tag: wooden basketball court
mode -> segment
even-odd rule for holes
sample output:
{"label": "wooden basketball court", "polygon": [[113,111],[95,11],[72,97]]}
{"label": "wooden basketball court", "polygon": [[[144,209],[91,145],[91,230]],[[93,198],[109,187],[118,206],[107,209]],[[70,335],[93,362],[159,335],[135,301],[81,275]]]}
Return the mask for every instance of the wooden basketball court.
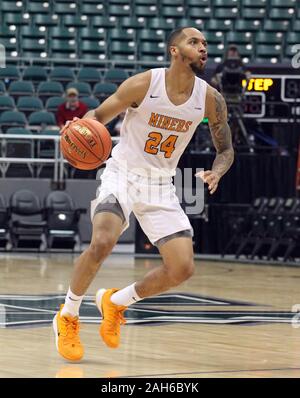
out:
{"label": "wooden basketball court", "polygon": [[157,299],[139,303],[127,313],[128,323],[123,329],[121,349],[115,350],[108,349],[98,336],[99,315],[93,302],[93,295],[98,287],[122,287],[141,277],[147,270],[157,265],[159,260],[134,259],[129,255],[112,255],[106,262],[90,288],[81,310],[82,324],[81,336],[85,347],[85,356],[82,362],[75,364],[68,363],[58,356],[55,347],[51,320],[67,288],[74,258],[70,255],[2,255],[0,257],[0,377],[118,377],[122,376],[179,377],[299,377],[300,367],[300,330],[292,324],[295,314],[291,308],[300,301],[299,279],[300,269],[290,267],[235,264],[198,261],[196,273],[192,279],[177,289]]}

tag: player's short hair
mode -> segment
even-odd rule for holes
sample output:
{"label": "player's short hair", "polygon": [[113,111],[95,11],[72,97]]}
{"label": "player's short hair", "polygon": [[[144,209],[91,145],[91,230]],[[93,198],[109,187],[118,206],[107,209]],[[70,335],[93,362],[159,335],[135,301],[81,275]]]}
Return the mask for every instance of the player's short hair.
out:
{"label": "player's short hair", "polygon": [[176,44],[177,40],[182,34],[184,29],[186,29],[186,27],[181,27],[183,28],[179,28],[172,31],[169,36],[167,40],[167,54],[168,58],[171,58],[170,49],[170,47]]}

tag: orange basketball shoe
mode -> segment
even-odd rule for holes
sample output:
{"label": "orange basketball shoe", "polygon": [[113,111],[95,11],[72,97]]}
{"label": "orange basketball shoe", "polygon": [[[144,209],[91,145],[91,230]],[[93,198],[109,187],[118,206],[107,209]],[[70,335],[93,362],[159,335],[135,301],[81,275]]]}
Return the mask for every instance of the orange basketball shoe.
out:
{"label": "orange basketball shoe", "polygon": [[100,335],[107,346],[111,348],[117,348],[120,343],[120,325],[126,323],[124,316],[124,312],[127,307],[119,305],[112,303],[111,298],[112,294],[119,290],[114,288],[112,289],[100,289],[96,294],[96,304],[102,316],[102,321],[100,329]]}
{"label": "orange basketball shoe", "polygon": [[61,311],[64,305],[62,304],[60,307],[60,311],[56,314],[53,320],[53,327],[55,335],[56,343],[57,350],[62,357],[68,360],[73,361],[79,361],[83,357],[84,351],[83,347],[80,341],[79,334],[80,325],[78,317],[69,317],[61,316]]}

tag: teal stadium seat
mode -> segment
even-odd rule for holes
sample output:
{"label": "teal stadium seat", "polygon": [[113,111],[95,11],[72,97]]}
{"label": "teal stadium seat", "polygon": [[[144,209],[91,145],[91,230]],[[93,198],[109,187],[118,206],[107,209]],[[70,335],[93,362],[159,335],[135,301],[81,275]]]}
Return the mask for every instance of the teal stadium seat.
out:
{"label": "teal stadium seat", "polygon": [[158,17],[159,15],[160,14],[157,6],[153,5],[154,6],[136,6],[134,9],[134,13],[136,17],[143,17],[145,18]]}
{"label": "teal stadium seat", "polygon": [[216,7],[220,7],[224,8],[228,7],[232,8],[241,6],[240,5],[240,1],[238,0],[212,0],[212,6]]}
{"label": "teal stadium seat", "polygon": [[119,84],[121,83],[129,77],[128,73],[123,69],[119,69],[115,68],[107,71],[104,76],[104,81],[107,82]]}
{"label": "teal stadium seat", "polygon": [[153,5],[157,5],[157,0],[135,0],[135,5],[140,5],[145,6],[145,5],[149,6]]}
{"label": "teal stadium seat", "polygon": [[114,28],[116,25],[116,21],[114,17],[110,18],[107,16],[94,16],[90,18],[90,20],[91,26],[97,28]]}
{"label": "teal stadium seat", "polygon": [[26,10],[30,15],[35,14],[41,15],[44,14],[50,14],[51,12],[51,6],[49,3],[51,2],[44,2],[46,1],[40,2],[36,2],[31,1],[27,2]]}
{"label": "teal stadium seat", "polygon": [[208,20],[212,18],[213,16],[211,7],[189,7],[188,10],[188,14],[189,18],[194,19]]}
{"label": "teal stadium seat", "polygon": [[43,53],[45,53],[46,45],[46,40],[44,39],[22,39],[21,43],[20,44],[20,53],[25,57],[38,57]]}
{"label": "teal stadium seat", "polygon": [[95,98],[91,97],[83,97],[82,96],[81,101],[86,104],[89,110],[94,109],[98,107],[100,103],[98,102],[100,101]]}
{"label": "teal stadium seat", "polygon": [[116,41],[112,41],[110,44],[110,54],[125,55],[130,55],[135,56],[135,53],[136,45],[133,41],[133,44],[125,42]]}
{"label": "teal stadium seat", "polygon": [[55,97],[51,97],[47,99],[45,106],[45,109],[49,112],[56,113],[58,107],[65,102],[65,98],[60,96],[61,97],[56,96]]}
{"label": "teal stadium seat", "polygon": [[71,82],[67,84],[67,89],[72,87],[77,89],[80,97],[85,96],[90,96],[92,92],[90,84],[86,82]]}
{"label": "teal stadium seat", "polygon": [[19,97],[17,103],[17,109],[22,112],[26,115],[26,117],[33,112],[39,111],[43,110],[43,104],[40,98],[36,97],[24,96],[23,97]]}
{"label": "teal stadium seat", "polygon": [[270,8],[269,17],[270,19],[281,20],[291,20],[294,18],[295,14],[295,9],[293,8],[272,8],[271,10]]}
{"label": "teal stadium seat", "polygon": [[78,75],[77,77],[78,81],[88,82],[93,84],[97,83],[101,81],[101,75],[99,71],[95,68],[89,67],[84,67],[79,70]]}
{"label": "teal stadium seat", "polygon": [[239,17],[239,9],[236,7],[232,8],[215,8],[214,15],[215,18],[220,19],[235,19]]}
{"label": "teal stadium seat", "polygon": [[93,93],[95,97],[101,100],[102,100],[113,94],[117,89],[117,85],[113,83],[97,83],[94,88]]}
{"label": "teal stadium seat", "polygon": [[6,134],[26,135],[30,135],[33,133],[28,129],[20,127],[11,127],[7,129]]}
{"label": "teal stadium seat", "polygon": [[13,98],[13,97],[8,96],[4,95],[1,95],[0,98],[0,111],[14,110],[15,106],[15,102]]}
{"label": "teal stadium seat", "polygon": [[50,27],[48,30],[49,34],[49,38],[51,41],[51,43],[53,39],[64,40],[71,40],[76,38],[76,33],[74,29],[74,31],[70,31],[70,30],[64,27],[54,26],[55,27]]}
{"label": "teal stadium seat", "polygon": [[148,25],[147,25],[149,29],[157,30],[170,31],[174,28],[174,22],[171,20],[166,20],[162,18],[152,18],[148,21]]}
{"label": "teal stadium seat", "polygon": [[206,31],[202,31],[208,43],[219,44],[224,43],[224,36],[223,32],[216,32]]}
{"label": "teal stadium seat", "polygon": [[135,31],[127,29],[123,29],[116,28],[108,30],[108,37],[110,40],[125,41],[134,41],[135,39]]}
{"label": "teal stadium seat", "polygon": [[240,32],[230,31],[232,32],[227,32],[226,37],[226,43],[229,44],[252,44],[252,33],[250,32]]}
{"label": "teal stadium seat", "polygon": [[47,73],[45,68],[41,66],[29,66],[24,70],[23,79],[23,80],[27,80],[36,81],[41,82],[39,81],[47,80]]}
{"label": "teal stadium seat", "polygon": [[75,75],[72,69],[65,67],[54,67],[51,71],[49,76],[52,81],[59,82],[73,82],[75,79]]}
{"label": "teal stadium seat", "polygon": [[243,7],[263,8],[267,6],[267,0],[242,0]]}
{"label": "teal stadium seat", "polygon": [[269,58],[269,59],[273,58],[277,58],[277,59],[281,57],[282,47],[281,45],[274,45],[258,44],[256,47],[256,53],[257,57],[265,58]]}
{"label": "teal stadium seat", "polygon": [[25,39],[46,39],[46,32],[41,30],[40,28],[32,26],[22,26],[20,29],[20,35],[22,40]]}
{"label": "teal stadium seat", "polygon": [[79,28],[78,31],[79,39],[82,40],[88,40],[93,41],[106,40],[106,33],[104,29],[99,29],[93,28],[86,27],[82,28]]}
{"label": "teal stadium seat", "polygon": [[51,55],[60,58],[62,58],[66,57],[67,58],[71,56],[77,52],[77,44],[76,40],[69,40],[53,39],[51,42]]}
{"label": "teal stadium seat", "polygon": [[146,41],[151,42],[149,41],[160,42],[166,39],[163,31],[158,30],[158,31],[146,29],[143,29],[138,31],[138,36],[139,42]]}
{"label": "teal stadium seat", "polygon": [[107,46],[105,41],[82,40],[80,44],[80,52],[81,58],[86,57],[88,57],[85,59],[97,59],[97,60],[101,59],[105,59],[106,57]]}
{"label": "teal stadium seat", "polygon": [[293,25],[293,29],[291,29],[295,32],[300,32],[300,19],[298,20],[294,20]]}
{"label": "teal stadium seat", "polygon": [[238,31],[251,32],[255,32],[259,30],[261,25],[261,21],[257,20],[244,20],[240,19],[235,22],[235,30]]}
{"label": "teal stadium seat", "polygon": [[48,28],[53,27],[57,27],[57,26],[59,22],[59,18],[57,14],[49,15],[37,14],[32,17],[33,23],[37,26],[42,26]]}
{"label": "teal stadium seat", "polygon": [[96,4],[98,3],[90,4],[84,4],[83,1],[80,5],[80,14],[83,15],[93,16],[96,15],[104,15],[105,11],[103,4]]}
{"label": "teal stadium seat", "polygon": [[18,51],[17,50],[17,40],[14,38],[1,38],[0,41],[1,45],[5,47],[6,53],[10,53]]}
{"label": "teal stadium seat", "polygon": [[123,5],[112,5],[108,4],[107,7],[108,11],[108,15],[113,16],[130,16],[131,12],[131,8],[129,4],[130,3]]}
{"label": "teal stadium seat", "polygon": [[275,7],[282,8],[291,8],[296,6],[297,2],[297,0],[270,0],[270,4],[269,4],[271,8]]}
{"label": "teal stadium seat", "polygon": [[173,7],[179,7],[184,5],[184,1],[182,0],[161,0],[160,3],[160,4],[163,8],[166,7],[170,6]]}
{"label": "teal stadium seat", "polygon": [[257,32],[255,38],[256,43],[259,44],[278,44],[282,43],[282,33],[279,32],[275,34],[270,32]]}
{"label": "teal stadium seat", "polygon": [[[122,17],[119,22],[121,27],[127,29],[142,29],[145,27],[145,23],[143,19],[144,18],[128,17]],[[115,23],[114,26],[115,28]]]}
{"label": "teal stadium seat", "polygon": [[38,87],[37,89],[37,93],[40,98],[44,101],[46,99],[50,97],[57,96],[61,96],[64,94],[64,90],[62,85],[60,82],[54,81],[50,81],[45,82],[41,82]]}
{"label": "teal stadium seat", "polygon": [[247,44],[238,44],[237,47],[239,52],[242,57],[246,57],[250,59],[253,57],[254,49],[254,48],[253,44],[249,43]]}
{"label": "teal stadium seat", "polygon": [[186,4],[189,6],[194,6],[205,7],[209,7],[210,5],[210,0],[186,0]]}
{"label": "teal stadium seat", "polygon": [[77,14],[77,8],[78,2],[74,1],[70,2],[62,3],[54,2],[53,12],[56,14],[62,14],[65,16],[72,14]]}
{"label": "teal stadium seat", "polygon": [[251,19],[255,20],[260,19],[264,19],[266,15],[266,8],[242,8],[242,17],[245,19]]}
{"label": "teal stadium seat", "polygon": [[213,44],[209,44],[208,42],[208,53],[210,58],[213,57],[223,57],[224,53],[224,46],[222,47],[221,45]]}
{"label": "teal stadium seat", "polygon": [[286,43],[289,44],[293,45],[294,44],[299,44],[300,42],[300,32],[288,32],[286,35]]}
{"label": "teal stadium seat", "polygon": [[180,18],[187,17],[187,9],[186,11],[185,7],[179,6],[175,6],[173,7],[163,7],[162,10],[162,14],[164,18],[171,18],[178,19]]}
{"label": "teal stadium seat", "polygon": [[25,127],[27,121],[25,116],[24,113],[16,111],[5,111],[0,113],[0,125],[1,129],[5,132],[10,127]]}
{"label": "teal stadium seat", "polygon": [[28,15],[24,14],[6,13],[1,17],[3,18],[2,20],[4,24],[9,26],[12,25],[18,26],[27,25],[30,23],[29,17],[29,13]]}
{"label": "teal stadium seat", "polygon": [[174,22],[174,28],[188,27],[193,26],[191,27],[196,27],[197,29],[202,30],[204,29],[204,21],[203,21],[200,19],[195,19],[193,20],[189,18],[181,18],[179,19],[175,19]]}
{"label": "teal stadium seat", "polygon": [[37,111],[39,112],[34,112],[29,116],[28,123],[31,126],[40,126],[45,129],[45,126],[55,126],[57,125],[55,117],[53,113],[45,111]]}
{"label": "teal stadium seat", "polygon": [[129,0],[109,0],[107,1],[111,4],[122,5],[130,5],[131,1]]}
{"label": "teal stadium seat", "polygon": [[205,25],[206,29],[210,31],[222,31],[220,32],[231,31],[233,28],[233,22],[230,20],[211,19],[207,21]]}
{"label": "teal stadium seat", "polygon": [[20,14],[20,13],[24,12],[24,10],[22,2],[12,1],[7,1],[3,0],[0,4],[0,9],[2,13],[6,13],[7,12],[12,13],[16,13]]}
{"label": "teal stadium seat", "polygon": [[88,26],[88,17],[84,15],[80,16],[67,15],[63,17],[63,22],[64,26],[68,27],[72,27],[76,28]]}
{"label": "teal stadium seat", "polygon": [[14,30],[9,29],[9,27],[7,26],[0,26],[0,43],[2,39],[12,39],[16,37],[16,31]]}
{"label": "teal stadium seat", "polygon": [[144,55],[162,56],[163,58],[166,54],[166,50],[165,43],[163,42],[159,43],[153,42],[141,42],[139,46],[139,53],[141,58],[143,59]]}
{"label": "teal stadium seat", "polygon": [[270,20],[268,19],[264,21],[263,30],[267,32],[284,32],[288,31],[290,25],[289,21],[285,20],[279,21],[281,20]]}
{"label": "teal stadium seat", "polygon": [[34,95],[35,90],[34,89],[33,83],[28,81],[13,81],[9,86],[8,93],[15,98],[17,98],[21,96],[30,96]]}

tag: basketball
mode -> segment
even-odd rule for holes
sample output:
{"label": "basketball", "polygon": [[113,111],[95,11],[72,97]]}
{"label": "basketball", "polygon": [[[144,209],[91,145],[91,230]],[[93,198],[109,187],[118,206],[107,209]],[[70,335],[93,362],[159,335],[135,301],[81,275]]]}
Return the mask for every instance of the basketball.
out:
{"label": "basketball", "polygon": [[105,126],[99,122],[93,119],[79,119],[69,124],[62,132],[60,143],[62,153],[65,159],[73,166],[78,169],[85,170],[91,170],[95,169],[104,163],[109,156],[112,146],[111,136]]}

